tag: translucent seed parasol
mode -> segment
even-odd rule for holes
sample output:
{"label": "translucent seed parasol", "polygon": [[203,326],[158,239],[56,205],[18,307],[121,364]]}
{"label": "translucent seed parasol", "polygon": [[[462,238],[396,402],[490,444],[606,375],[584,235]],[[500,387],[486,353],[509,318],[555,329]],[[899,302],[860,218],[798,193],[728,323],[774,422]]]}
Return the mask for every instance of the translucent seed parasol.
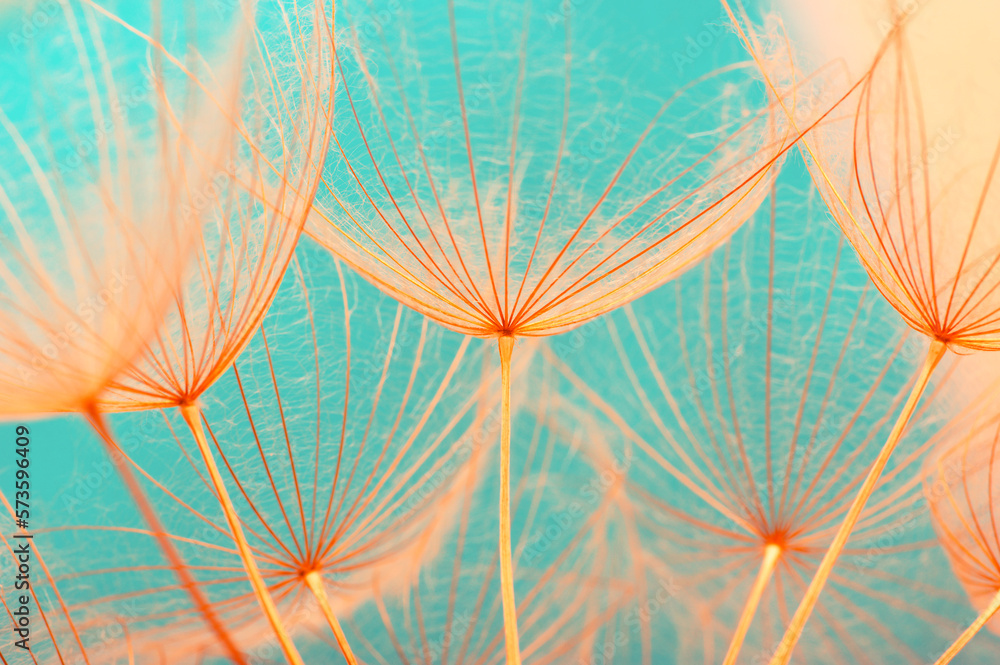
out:
{"label": "translucent seed parasol", "polygon": [[[316,634],[332,640],[347,662],[357,662],[340,622],[371,595],[375,577],[387,588],[407,580],[400,571],[434,554],[455,513],[448,500],[469,461],[460,454],[480,400],[499,401],[480,388],[477,342],[451,333],[386,297],[314,248],[302,250],[313,269],[294,264],[260,331],[231,370],[205,393],[199,426],[220,462],[220,472],[233,488],[233,508],[271,598],[297,648],[311,647]],[[251,654],[273,641],[245,575],[243,561],[211,480],[195,462],[193,446],[177,433],[186,419],[166,412],[123,415],[123,422],[154,417],[165,419],[152,445],[142,446],[129,459],[149,482],[171,537],[183,553],[216,612],[242,651]],[[194,619],[191,606],[163,576],[163,568],[136,558],[111,564],[84,553],[63,560],[64,594],[72,597],[71,610],[100,618],[121,610],[121,602],[139,599],[130,625],[136,645],[160,644],[177,662],[219,652],[211,637]],[[79,536],[64,552],[91,551],[97,541],[138,558],[148,554],[149,531],[106,524],[70,524],[55,531],[51,537]],[[179,445],[185,461],[175,463]]]}
{"label": "translucent seed parasol", "polygon": [[[340,5],[338,132],[307,232],[388,293],[444,325],[470,335],[498,339],[501,367],[508,367],[515,338],[558,334],[615,308],[686,269],[733,231],[756,208],[791,137],[783,116],[761,99],[745,64],[727,65],[707,73],[666,73],[675,67],[665,46],[640,56],[633,48],[636,31],[655,28],[616,6],[614,20],[629,18],[628,29],[615,33],[609,17],[564,4],[478,3],[460,7],[442,2],[405,8],[390,2]],[[509,482],[500,482],[501,563],[509,665],[519,663],[509,547]],[[500,468],[505,480],[509,471],[509,428],[502,427]],[[506,371],[500,388],[507,394],[510,383]]]}
{"label": "translucent seed parasol", "polygon": [[964,361],[958,371],[960,382],[953,397],[955,415],[935,439],[935,451],[926,461],[925,496],[933,517],[939,541],[978,616],[955,640],[936,661],[934,665],[945,665],[953,660],[983,628],[998,633],[996,614],[1000,608],[1000,568],[997,564],[1000,544],[995,502],[1000,466],[1000,412],[997,408],[997,363],[991,362]]}
{"label": "translucent seed parasol", "polygon": [[[678,573],[681,585],[703,597],[711,612],[681,620],[698,634],[724,635],[723,649],[708,659],[730,665],[774,649],[786,619],[782,609],[800,597],[817,568],[876,453],[870,444],[884,437],[911,388],[923,349],[922,339],[899,323],[890,307],[877,297],[802,169],[787,165],[774,193],[751,224],[744,227],[698,269],[579,332],[584,339],[577,349],[554,345],[552,355],[577,394],[581,411],[594,410],[618,430],[617,442],[636,451],[627,489],[636,507],[645,546]],[[819,610],[824,621],[809,633],[806,663],[843,662],[866,652],[906,653],[918,660],[928,638],[950,622],[939,606],[947,591],[923,580],[921,552],[930,550],[928,515],[920,496],[920,455],[928,448],[914,435],[879,482]],[[930,428],[937,414],[925,404],[917,413],[921,432]],[[910,630],[919,620],[923,632]]]}
{"label": "translucent seed parasol", "polygon": [[788,114],[798,129],[810,129],[801,146],[825,200],[868,271],[873,283],[910,326],[931,339],[922,378],[912,392],[819,570],[793,618],[771,665],[785,664],[866,499],[901,437],[932,372],[948,348],[963,352],[1000,349],[1000,227],[994,222],[1000,202],[995,178],[1000,149],[1000,129],[995,112],[997,90],[990,83],[1000,60],[1000,50],[986,28],[997,8],[989,3],[962,0],[954,3],[850,3],[843,13],[824,11],[819,3],[788,5],[798,39],[774,40],[775,48],[753,31],[749,17],[738,2],[727,6],[771,85],[779,93],[798,71],[825,64],[840,73],[811,88],[815,99],[804,119]]}
{"label": "translucent seed parasol", "polygon": [[194,258],[181,287],[176,290],[159,333],[144,344],[141,357],[100,395],[99,407],[108,411],[179,407],[195,438],[262,607],[292,664],[301,662],[269,596],[233,510],[232,502],[200,424],[199,398],[227,370],[251,338],[275,296],[298,241],[316,188],[330,138],[333,95],[333,8],[323,1],[298,3],[290,7],[268,0],[234,4],[231,20],[245,26],[241,41],[233,47],[239,50],[240,70],[236,87],[214,97],[234,125],[234,140],[225,160],[203,190],[194,192],[193,200],[202,218]]}
{"label": "translucent seed parasol", "polygon": [[[5,42],[6,71],[0,119],[0,149],[6,157],[0,171],[0,292],[0,415],[25,416],[62,411],[83,413],[95,427],[154,531],[159,532],[158,520],[120,456],[102,417],[97,395],[126,371],[159,328],[183,275],[203,221],[196,197],[208,189],[234,146],[234,127],[212,90],[232,92],[240,62],[228,47],[239,42],[240,26],[217,21],[214,48],[206,47],[199,29],[203,14],[170,11],[156,3],[148,9],[115,2],[107,6],[88,3],[58,5],[60,15],[26,42]],[[159,539],[181,580],[224,643],[226,638],[168,540]],[[183,63],[168,54],[177,51],[191,58]],[[163,34],[170,34],[170,49],[163,45]]]}

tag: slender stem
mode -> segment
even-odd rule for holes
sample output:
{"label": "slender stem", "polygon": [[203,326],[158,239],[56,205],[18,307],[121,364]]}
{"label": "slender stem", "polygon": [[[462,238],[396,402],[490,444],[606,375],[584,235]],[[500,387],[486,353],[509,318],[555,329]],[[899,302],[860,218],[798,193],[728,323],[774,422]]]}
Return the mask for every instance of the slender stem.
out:
{"label": "slender stem", "polygon": [[120,625],[121,625],[126,642],[126,646],[128,661],[128,665],[135,665],[134,654],[134,650],[130,633],[128,629],[128,625],[125,621],[119,620]]}
{"label": "slender stem", "polygon": [[256,597],[277,638],[286,657],[292,665],[304,665],[300,656],[280,617],[277,609],[254,559],[252,552],[243,532],[241,524],[220,473],[202,427],[200,410],[197,405],[183,405],[180,410],[194,437],[207,468],[248,577]]}
{"label": "slender stem", "polygon": [[317,572],[313,571],[305,575],[305,582],[318,602],[325,617],[346,660],[349,665],[357,665],[358,661],[349,644],[341,626],[330,606],[321,575]]}
{"label": "slender stem", "polygon": [[783,549],[778,544],[768,544],[765,548],[764,558],[757,577],[745,604],[743,612],[738,623],[725,658],[723,665],[735,665],[738,655],[764,592],[772,576]]}
{"label": "slender stem", "polygon": [[933,665],[947,665],[965,646],[978,632],[1000,609],[1000,590],[994,596],[988,606],[982,611],[978,617],[962,634],[944,653]]}
{"label": "slender stem", "polygon": [[521,665],[516,605],[513,583],[513,569],[511,547],[510,482],[510,420],[511,358],[514,341],[514,336],[505,335],[498,338],[501,367],[502,389],[500,465],[500,497],[499,510],[500,516],[499,535],[501,586],[505,633],[506,657],[506,665]]}
{"label": "slender stem", "polygon": [[948,348],[942,341],[934,340],[910,394],[887,439],[853,502],[818,568],[779,645],[769,665],[786,665],[825,584],[857,521],[903,433],[925,389],[934,370]]}
{"label": "slender stem", "polygon": [[103,442],[114,467],[124,483],[133,500],[153,534],[160,548],[199,612],[233,660],[240,665],[246,665],[247,661],[234,642],[214,611],[168,536],[153,507],[132,470],[126,457],[115,441],[103,415],[96,406],[90,405],[82,412]]}

